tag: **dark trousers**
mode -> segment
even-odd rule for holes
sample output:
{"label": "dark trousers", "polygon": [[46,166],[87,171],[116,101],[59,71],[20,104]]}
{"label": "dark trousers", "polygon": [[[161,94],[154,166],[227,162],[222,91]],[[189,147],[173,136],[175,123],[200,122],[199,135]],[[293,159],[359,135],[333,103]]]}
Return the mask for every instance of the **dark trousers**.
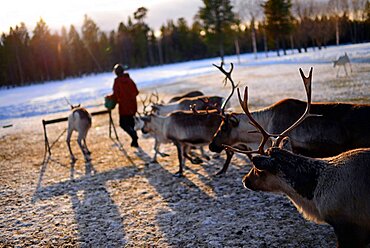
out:
{"label": "dark trousers", "polygon": [[134,129],[135,124],[134,117],[135,116],[120,116],[120,126],[123,130],[129,134],[133,141],[138,139],[138,137],[136,132]]}

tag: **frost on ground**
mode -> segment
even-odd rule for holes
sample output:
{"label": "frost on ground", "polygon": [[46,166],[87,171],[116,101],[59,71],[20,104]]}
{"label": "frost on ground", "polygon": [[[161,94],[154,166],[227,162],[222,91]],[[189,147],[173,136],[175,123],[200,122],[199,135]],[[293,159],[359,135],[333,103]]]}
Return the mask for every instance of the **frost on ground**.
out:
{"label": "frost on ground", "polygon": [[[187,161],[184,178],[172,177],[178,168],[176,149],[172,144],[161,147],[171,156],[159,159],[159,164],[147,164],[153,154],[153,139],[139,139],[141,149],[129,148],[129,138],[116,124],[120,141],[108,137],[108,116],[102,115],[93,117],[93,126],[86,141],[92,153],[92,161],[86,163],[74,139],[71,144],[78,161],[70,165],[64,130],[67,123],[59,123],[46,126],[51,144],[62,133],[61,139],[52,146],[52,155],[43,162],[44,148],[44,137],[42,131],[41,118],[47,119],[55,116],[23,119],[10,128],[0,130],[0,246],[30,246],[43,247],[47,246],[86,247],[335,247],[335,234],[329,225],[320,225],[304,220],[285,196],[248,191],[242,187],[241,179],[250,168],[250,162],[242,155],[235,156],[226,175],[219,177],[213,176],[223,164],[225,155],[196,166]],[[287,97],[303,99],[305,95],[298,71],[300,66],[307,74],[310,66],[314,66],[312,101],[370,102],[370,63],[353,64],[353,73],[348,77],[336,77],[332,64],[279,64],[258,66],[236,67],[233,76],[235,81],[249,86],[251,109],[257,109]],[[228,95],[229,88],[222,85],[223,76],[216,71],[210,75],[188,78],[157,89],[160,95],[165,101],[174,94],[195,89],[201,89],[208,94]],[[231,103],[234,110],[240,110],[235,95]],[[141,93],[149,93],[155,88],[144,88]],[[114,110],[113,120],[118,124],[118,116]]]}

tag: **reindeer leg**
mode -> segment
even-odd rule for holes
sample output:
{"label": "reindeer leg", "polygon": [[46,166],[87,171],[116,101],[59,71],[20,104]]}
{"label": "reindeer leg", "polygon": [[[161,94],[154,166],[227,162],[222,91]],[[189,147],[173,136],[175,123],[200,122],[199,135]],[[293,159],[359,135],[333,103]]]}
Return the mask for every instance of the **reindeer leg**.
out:
{"label": "reindeer leg", "polygon": [[87,146],[86,142],[86,138],[83,139],[84,146],[86,150],[86,153],[89,155],[91,155],[91,153]]}
{"label": "reindeer leg", "polygon": [[225,162],[222,168],[223,169],[221,169],[214,175],[218,175],[216,176],[223,174],[225,174],[228,168],[232,158],[234,154],[234,152],[230,151],[226,151],[227,157]]}
{"label": "reindeer leg", "polygon": [[182,145],[177,142],[175,143],[177,150],[178,154],[179,166],[179,171],[173,175],[176,177],[182,177],[183,175],[183,166],[185,163],[185,159],[182,155],[184,148]]}
{"label": "reindeer leg", "polygon": [[82,143],[83,137],[82,139],[82,134],[80,135],[79,133],[77,141],[80,148],[83,154],[86,161],[89,161],[89,159],[88,155],[87,155],[84,147]]}
{"label": "reindeer leg", "polygon": [[155,151],[152,161],[151,159],[151,163],[158,163],[157,159],[157,155],[159,152],[159,147],[160,145],[157,139],[158,138],[155,138],[154,151]]}
{"label": "reindeer leg", "polygon": [[207,152],[205,152],[203,147],[200,147],[200,150],[203,158],[207,159],[205,160],[210,160],[210,157],[205,153]]}
{"label": "reindeer leg", "polygon": [[203,160],[201,158],[197,157],[194,158],[189,155],[189,148],[187,145],[185,150],[184,148],[183,155],[184,157],[190,160],[192,164],[199,164],[203,162]]}
{"label": "reindeer leg", "polygon": [[346,74],[346,76],[348,76],[348,72],[347,71],[345,63],[343,66]]}
{"label": "reindeer leg", "polygon": [[85,150],[85,157],[86,161],[91,161],[91,156],[90,158],[91,153],[87,146],[86,142],[86,138],[84,138],[83,141],[84,146]]}
{"label": "reindeer leg", "polygon": [[76,159],[73,154],[70,144],[70,141],[73,130],[68,129],[66,143],[67,141],[67,146],[69,150],[71,161],[73,164],[76,160]]}

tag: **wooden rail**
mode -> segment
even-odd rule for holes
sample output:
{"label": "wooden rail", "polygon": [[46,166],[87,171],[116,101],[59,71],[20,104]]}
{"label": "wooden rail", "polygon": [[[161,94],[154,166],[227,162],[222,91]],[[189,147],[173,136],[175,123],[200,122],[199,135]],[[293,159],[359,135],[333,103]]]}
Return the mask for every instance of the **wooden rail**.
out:
{"label": "wooden rail", "polygon": [[[59,137],[54,141],[52,145],[50,145],[47,134],[47,130],[46,127],[47,125],[56,123],[63,122],[68,120],[68,117],[61,117],[63,118],[59,118],[47,120],[42,120],[43,128],[44,132],[45,150],[44,161],[46,157],[47,152],[51,157],[51,149],[52,147],[59,138],[63,135],[66,130],[66,128]],[[93,116],[105,114],[109,114],[109,136],[111,139],[111,132],[112,126],[115,133],[116,139],[119,140],[116,129],[114,125],[113,120],[111,114],[111,110],[106,110],[108,109],[94,112],[91,113],[92,117]]]}

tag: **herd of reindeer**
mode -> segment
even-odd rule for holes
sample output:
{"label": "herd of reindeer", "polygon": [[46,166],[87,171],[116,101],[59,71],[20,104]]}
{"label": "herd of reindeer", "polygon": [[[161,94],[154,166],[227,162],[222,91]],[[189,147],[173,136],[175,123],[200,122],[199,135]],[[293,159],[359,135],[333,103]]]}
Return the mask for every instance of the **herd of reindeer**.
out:
{"label": "herd of reindeer", "polygon": [[[146,98],[143,102],[143,112],[136,119],[135,127],[155,139],[153,163],[157,161],[157,155],[166,156],[167,154],[160,152],[160,144],[173,143],[177,149],[179,169],[175,176],[182,176],[186,158],[193,163],[200,163],[202,159],[194,156],[191,149],[200,149],[203,158],[210,159],[202,149],[208,145],[210,151],[220,153],[225,150],[227,157],[224,164],[217,174],[224,174],[227,170],[234,153],[246,154],[252,163],[252,167],[242,180],[245,187],[254,191],[285,193],[306,219],[319,223],[328,223],[334,228],[338,247],[366,247],[370,242],[370,104],[360,104],[329,102],[311,103],[312,67],[307,78],[299,68],[306,92],[307,102],[295,99],[284,99],[268,107],[255,111],[250,111],[248,107],[248,87],[245,87],[243,99],[237,86],[232,79],[233,63],[227,72],[222,62],[220,66],[215,65],[225,76],[225,83],[230,82],[232,89],[226,100],[219,96],[205,96],[201,91],[192,91],[182,96],[174,97],[167,103],[150,100],[151,110],[147,112]],[[87,148],[85,139],[91,124],[91,117],[83,107],[73,108],[68,120],[68,129],[67,142],[72,160],[76,160],[70,148],[70,139],[73,129],[78,132],[78,143],[87,160],[90,152]],[[239,101],[244,113],[236,113],[225,110],[236,89]]]}

